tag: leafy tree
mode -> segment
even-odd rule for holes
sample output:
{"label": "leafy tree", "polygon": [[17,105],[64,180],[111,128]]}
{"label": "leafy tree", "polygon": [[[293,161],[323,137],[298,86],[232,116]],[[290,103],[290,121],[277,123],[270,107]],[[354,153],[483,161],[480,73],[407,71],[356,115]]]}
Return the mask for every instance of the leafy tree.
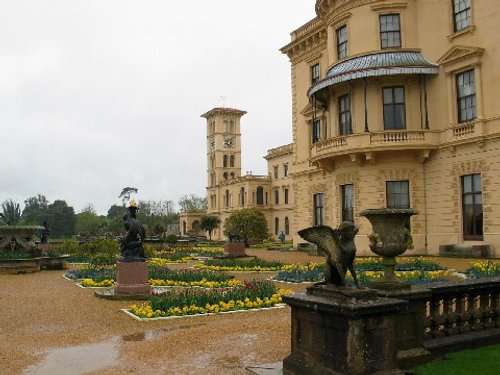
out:
{"label": "leafy tree", "polygon": [[0,213],[0,221],[4,224],[11,226],[18,224],[21,220],[21,212],[19,204],[15,202],[10,198],[2,203],[2,213]]}
{"label": "leafy tree", "polygon": [[47,221],[49,223],[51,230],[51,237],[69,237],[75,233],[76,218],[75,213],[73,207],[68,206],[64,200],[57,200],[48,206],[47,215],[48,218]]}
{"label": "leafy tree", "polygon": [[127,213],[127,209],[123,206],[116,205],[112,205],[109,209],[107,213],[107,218],[112,219],[118,218],[121,220],[124,214]]}
{"label": "leafy tree", "polygon": [[233,213],[225,220],[224,227],[224,234],[231,239],[231,238],[236,237],[244,240],[247,247],[249,240],[255,240],[260,241],[266,239],[268,235],[267,221],[263,213],[257,209],[253,208],[244,208]]}
{"label": "leafy tree", "polygon": [[201,217],[200,228],[208,232],[209,236],[209,240],[211,241],[211,237],[213,230],[217,229],[219,226],[221,221],[220,221],[219,217],[212,215],[202,215]]}
{"label": "leafy tree", "polygon": [[138,208],[137,217],[145,227],[149,234],[160,235],[165,231],[165,229],[170,223],[178,221],[178,217],[172,210],[173,205],[171,201],[152,201],[154,200],[144,201],[138,201]]}
{"label": "leafy tree", "polygon": [[137,194],[138,190],[137,188],[130,187],[126,187],[124,188],[123,188],[119,196],[122,200],[123,206],[126,206],[127,201],[131,200],[130,199],[131,194],[133,193]]}
{"label": "leafy tree", "polygon": [[87,236],[95,236],[104,234],[107,228],[106,218],[102,216],[98,216],[95,212],[87,211],[83,211],[76,215],[76,233]]}
{"label": "leafy tree", "polygon": [[39,194],[36,196],[28,198],[24,201],[25,205],[22,214],[22,219],[25,223],[30,224],[37,224],[39,225],[45,221],[47,221],[47,213],[49,202],[44,195]]}
{"label": "leafy tree", "polygon": [[206,211],[207,207],[207,199],[205,198],[199,197],[193,194],[189,195],[185,195],[181,197],[178,203],[182,211],[188,213],[198,212],[202,212]]}

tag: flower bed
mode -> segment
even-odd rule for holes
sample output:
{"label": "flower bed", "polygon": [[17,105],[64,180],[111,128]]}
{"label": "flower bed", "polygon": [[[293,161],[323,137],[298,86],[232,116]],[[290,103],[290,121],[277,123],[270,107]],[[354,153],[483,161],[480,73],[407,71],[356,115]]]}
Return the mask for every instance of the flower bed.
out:
{"label": "flower bed", "polygon": [[186,290],[179,292],[173,292],[157,295],[150,298],[148,302],[140,305],[135,304],[131,306],[129,311],[133,314],[141,318],[152,318],[178,316],[193,315],[234,311],[271,307],[281,303],[281,295],[293,293],[289,290],[277,289],[272,282],[266,281],[252,281],[235,288],[204,291],[205,290]]}
{"label": "flower bed", "polygon": [[[413,284],[419,284],[447,280],[450,275],[446,268],[434,262],[427,258],[417,257],[405,257],[400,260],[396,267],[396,276]],[[315,282],[323,280],[324,276],[323,272],[324,268],[324,263],[309,263],[305,265],[297,265],[287,266],[274,277],[274,280],[297,283],[304,282]],[[355,265],[356,272],[361,284],[367,284],[375,280],[380,279],[383,275],[383,266],[379,257],[368,257],[366,258],[357,258]],[[347,281],[352,283],[350,272],[347,275]]]}
{"label": "flower bed", "polygon": [[500,263],[493,262],[489,260],[474,262],[471,267],[466,270],[465,273],[469,278],[476,278],[493,277],[500,276]]}
{"label": "flower bed", "polygon": [[154,286],[177,286],[190,287],[195,286],[209,288],[234,287],[235,286],[241,285],[242,282],[238,280],[234,280],[232,276],[219,272],[208,270],[196,270],[190,269],[176,270],[172,270],[168,268],[154,267],[150,267],[149,272],[149,283]]}
{"label": "flower bed", "polygon": [[195,268],[202,269],[207,269],[217,271],[242,271],[246,272],[263,271],[276,271],[281,270],[291,266],[279,261],[267,261],[257,258],[246,260],[235,258],[227,258],[223,259],[215,259],[207,260],[203,263],[194,265]]}
{"label": "flower bed", "polygon": [[[233,276],[227,275],[223,273],[209,270],[195,270],[191,269],[173,270],[166,267],[153,266],[149,266],[149,284],[158,287],[164,286],[179,287],[192,287],[215,288],[234,287],[243,284],[238,280],[234,280]],[[81,280],[80,285],[84,287],[108,287],[115,284],[116,276],[116,268],[114,267],[96,269],[85,265],[82,269],[67,271],[66,277],[73,280]]]}

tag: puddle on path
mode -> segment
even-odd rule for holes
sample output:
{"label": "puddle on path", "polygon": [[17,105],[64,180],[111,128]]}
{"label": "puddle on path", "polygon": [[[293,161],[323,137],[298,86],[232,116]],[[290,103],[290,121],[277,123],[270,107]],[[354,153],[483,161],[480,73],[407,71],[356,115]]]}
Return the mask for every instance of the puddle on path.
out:
{"label": "puddle on path", "polygon": [[118,358],[119,354],[119,343],[111,341],[97,344],[90,344],[65,348],[58,348],[48,353],[42,361],[25,369],[22,375],[62,375],[66,374],[79,375],[94,371],[107,366],[111,366],[115,365],[119,362]]}
{"label": "puddle on path", "polygon": [[66,374],[79,375],[98,370],[104,367],[118,365],[120,361],[119,354],[121,343],[126,342],[133,342],[150,341],[168,333],[182,329],[193,328],[205,324],[193,324],[153,330],[148,330],[117,337],[105,342],[75,346],[67,348],[56,348],[48,352],[43,360],[37,364],[27,367],[22,375],[64,375]]}

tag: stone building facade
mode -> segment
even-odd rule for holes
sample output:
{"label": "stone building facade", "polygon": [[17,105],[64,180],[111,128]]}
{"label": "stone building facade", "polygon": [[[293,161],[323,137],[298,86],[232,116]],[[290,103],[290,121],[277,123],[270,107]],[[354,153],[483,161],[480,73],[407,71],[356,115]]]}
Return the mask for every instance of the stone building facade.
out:
{"label": "stone building facade", "polygon": [[500,116],[499,27],[500,3],[492,1],[456,0],[316,0],[316,18],[291,33],[291,42],[281,49],[291,61],[293,146],[292,177],[295,197],[294,227],[301,228],[322,223],[335,227],[344,219],[352,219],[360,228],[357,241],[362,254],[368,247],[366,236],[371,230],[369,222],[358,214],[364,209],[386,207],[412,207],[419,211],[410,223],[415,246],[413,253],[437,254],[441,245],[489,245],[492,256],[500,256]]}
{"label": "stone building facade", "polygon": [[[291,33],[291,42],[280,50],[290,58],[291,68],[292,123],[293,144],[270,150],[267,156],[268,176],[241,175],[241,157],[239,121],[244,111],[217,108],[203,115],[207,120],[208,198],[209,212],[220,216],[222,220],[239,207],[256,206],[262,209],[268,219],[270,232],[275,233],[275,227],[284,228],[285,219],[295,245],[303,241],[296,233],[298,229],[321,224],[337,227],[343,220],[351,220],[361,228],[356,240],[359,254],[369,255],[366,235],[372,230],[368,221],[359,215],[363,209],[387,207],[412,207],[419,211],[409,223],[415,247],[407,253],[437,255],[444,245],[466,248],[487,248],[490,256],[500,256],[500,70],[500,24],[496,21],[500,15],[500,2],[489,0],[316,0],[316,17]],[[234,156],[234,165],[223,166],[225,151]],[[224,124],[232,119],[234,135]],[[233,138],[232,146],[226,147],[226,138]],[[286,176],[280,174],[283,164],[287,166]],[[263,192],[262,200],[257,199],[257,189]],[[289,196],[285,203],[285,188]]]}

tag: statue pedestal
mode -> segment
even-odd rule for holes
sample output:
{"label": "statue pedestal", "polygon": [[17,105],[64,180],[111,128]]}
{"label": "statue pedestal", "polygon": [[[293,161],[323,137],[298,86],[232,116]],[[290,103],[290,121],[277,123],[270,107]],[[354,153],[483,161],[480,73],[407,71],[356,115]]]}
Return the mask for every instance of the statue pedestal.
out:
{"label": "statue pedestal", "polygon": [[228,256],[237,257],[243,257],[247,256],[246,252],[245,251],[245,243],[243,242],[228,242],[224,244],[224,255]]}
{"label": "statue pedestal", "polygon": [[324,285],[317,285],[308,289],[307,294],[299,294],[283,296],[283,300],[291,307],[292,326],[291,353],[283,362],[283,371],[284,375],[313,374],[352,375],[382,374],[389,375],[404,374],[397,366],[396,351],[396,315],[407,308],[407,302],[399,299],[380,297],[372,290],[361,290]]}
{"label": "statue pedestal", "polygon": [[151,288],[148,282],[148,262],[118,262],[116,271],[117,277],[117,284],[115,288],[115,295],[149,295],[151,291]]}

